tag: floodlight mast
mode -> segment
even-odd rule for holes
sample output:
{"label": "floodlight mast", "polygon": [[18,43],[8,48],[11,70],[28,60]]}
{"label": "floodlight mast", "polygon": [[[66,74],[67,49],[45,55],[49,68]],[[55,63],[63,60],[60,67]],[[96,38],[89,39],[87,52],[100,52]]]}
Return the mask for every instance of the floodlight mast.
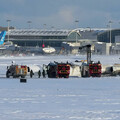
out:
{"label": "floodlight mast", "polygon": [[8,31],[8,43],[9,41],[9,26],[11,25],[9,25],[11,21],[12,20],[6,20],[8,24],[8,29],[7,27]]}
{"label": "floodlight mast", "polygon": [[75,19],[76,27],[76,45],[77,43],[77,23],[80,21],[76,20]]}
{"label": "floodlight mast", "polygon": [[112,43],[112,25],[110,25],[114,22],[110,21],[109,20],[110,32],[110,43]]}

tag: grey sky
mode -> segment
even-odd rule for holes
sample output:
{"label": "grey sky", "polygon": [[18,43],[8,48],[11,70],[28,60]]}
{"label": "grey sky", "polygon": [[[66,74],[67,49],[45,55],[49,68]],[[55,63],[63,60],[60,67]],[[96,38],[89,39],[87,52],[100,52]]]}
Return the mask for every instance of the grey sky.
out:
{"label": "grey sky", "polygon": [[101,28],[107,26],[109,20],[112,20],[113,22],[112,26],[117,28],[120,26],[119,21],[120,23],[120,9],[119,4],[120,6],[120,0],[0,0],[0,26],[7,26],[7,24],[6,20],[10,18],[11,22],[10,25],[14,26],[17,28],[27,28],[28,26],[27,21],[32,21],[31,26],[33,28],[39,28],[41,29],[45,26],[42,24],[46,24],[46,28],[50,29],[53,26],[58,29],[71,29],[75,28],[75,20],[79,20],[78,27],[97,27]]}

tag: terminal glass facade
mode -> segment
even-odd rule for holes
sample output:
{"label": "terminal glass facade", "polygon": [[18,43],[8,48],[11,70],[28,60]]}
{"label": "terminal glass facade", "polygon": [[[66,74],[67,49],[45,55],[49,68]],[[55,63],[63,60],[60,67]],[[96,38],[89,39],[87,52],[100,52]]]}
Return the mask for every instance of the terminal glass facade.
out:
{"label": "terminal glass facade", "polygon": [[[103,42],[110,43],[110,31],[108,31],[110,30],[106,31],[100,34],[98,34],[97,38],[99,42]],[[115,40],[116,36],[120,36],[120,29],[114,29],[116,30],[111,30],[111,43],[115,43]]]}

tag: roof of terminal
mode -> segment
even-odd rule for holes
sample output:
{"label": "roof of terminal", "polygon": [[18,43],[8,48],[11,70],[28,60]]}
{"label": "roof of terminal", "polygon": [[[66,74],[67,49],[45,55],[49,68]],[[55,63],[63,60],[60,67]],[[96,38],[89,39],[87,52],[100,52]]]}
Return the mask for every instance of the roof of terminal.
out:
{"label": "roof of terminal", "polygon": [[67,36],[69,34],[70,30],[46,30],[32,29],[13,29],[15,30],[10,30],[9,34],[12,35],[31,35],[34,36],[32,35],[38,36],[36,35],[41,36]]}
{"label": "roof of terminal", "polygon": [[[9,35],[18,35],[16,36],[21,35],[24,36],[22,35],[36,36],[66,36],[73,30],[47,30],[33,29],[14,29],[9,31]],[[85,32],[91,32],[96,33],[101,32],[106,30],[103,29],[91,29],[93,30],[88,29],[84,29],[80,28],[82,29],[79,28],[75,30],[80,30],[78,31],[82,34]],[[8,32],[7,33],[8,35]]]}

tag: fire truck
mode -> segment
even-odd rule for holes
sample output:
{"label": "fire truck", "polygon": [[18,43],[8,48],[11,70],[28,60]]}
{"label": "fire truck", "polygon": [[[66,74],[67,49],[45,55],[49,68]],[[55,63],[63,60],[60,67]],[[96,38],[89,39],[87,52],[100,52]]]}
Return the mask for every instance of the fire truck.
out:
{"label": "fire truck", "polygon": [[61,77],[59,78],[64,77],[65,78],[69,78],[70,70],[70,65],[66,63],[59,63],[57,66],[57,71],[58,77]]}
{"label": "fire truck", "polygon": [[101,69],[101,65],[99,61],[96,63],[90,63],[89,66],[89,75],[93,77],[101,77],[101,73],[102,73]]}
{"label": "fire truck", "polygon": [[9,65],[11,66],[7,66],[6,78],[7,77],[8,79],[11,75],[14,79],[15,78],[19,77],[24,78],[27,74],[28,69],[26,65]]}
{"label": "fire truck", "polygon": [[69,78],[70,70],[70,65],[67,63],[59,63],[55,62],[53,63],[49,63],[47,67],[47,73],[49,78],[60,78],[64,77],[65,78]]}
{"label": "fire truck", "polygon": [[82,75],[82,77],[92,77],[90,76],[95,77],[101,77],[102,70],[102,66],[100,62],[101,61],[96,62],[96,63],[92,61],[91,60],[91,45],[87,45],[85,46],[79,47],[80,50],[84,48],[86,48],[87,54],[87,63],[85,62],[84,61],[81,67]]}

